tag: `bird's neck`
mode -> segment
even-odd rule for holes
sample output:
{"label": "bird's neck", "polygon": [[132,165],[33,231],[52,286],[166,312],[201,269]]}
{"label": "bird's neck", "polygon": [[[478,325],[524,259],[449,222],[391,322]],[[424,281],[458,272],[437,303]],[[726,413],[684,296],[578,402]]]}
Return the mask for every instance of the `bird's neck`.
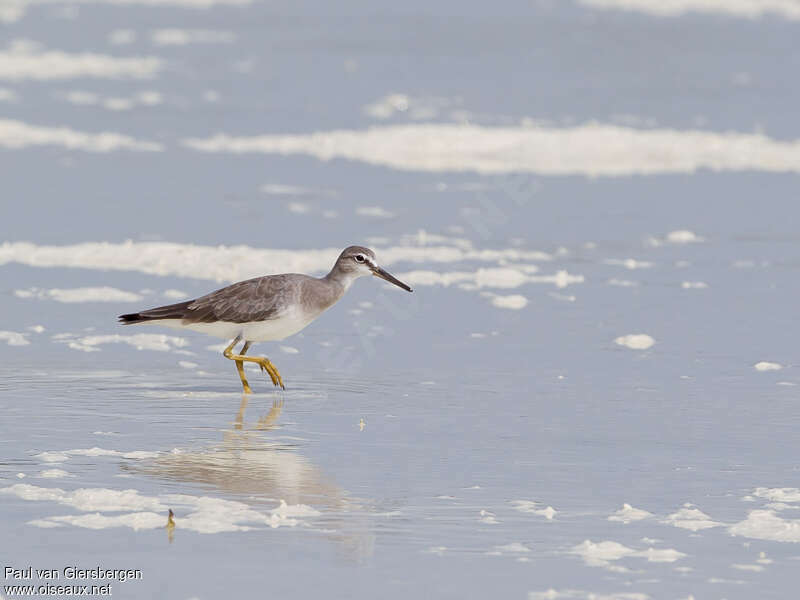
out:
{"label": "bird's neck", "polygon": [[346,272],[333,268],[323,279],[329,283],[341,288],[341,292],[342,294],[347,291],[352,284],[358,277],[358,275],[354,273]]}

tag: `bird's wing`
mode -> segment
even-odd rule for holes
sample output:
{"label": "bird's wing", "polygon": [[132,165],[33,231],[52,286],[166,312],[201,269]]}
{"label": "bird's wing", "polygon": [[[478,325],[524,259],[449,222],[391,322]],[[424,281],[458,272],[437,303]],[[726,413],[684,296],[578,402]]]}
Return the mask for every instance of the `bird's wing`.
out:
{"label": "bird's wing", "polygon": [[195,323],[222,321],[240,323],[262,321],[277,318],[288,301],[291,301],[292,287],[290,280],[282,275],[276,275],[257,278],[236,283],[196,299],[187,306],[183,317],[184,322]]}

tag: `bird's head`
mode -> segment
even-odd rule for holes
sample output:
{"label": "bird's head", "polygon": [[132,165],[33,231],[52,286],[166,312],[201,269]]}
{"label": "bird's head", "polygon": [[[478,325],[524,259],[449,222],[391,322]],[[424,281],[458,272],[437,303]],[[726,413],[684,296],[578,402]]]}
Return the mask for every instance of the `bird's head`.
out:
{"label": "bird's head", "polygon": [[362,246],[349,246],[340,255],[334,267],[334,271],[344,276],[350,280],[367,275],[373,275],[381,278],[409,292],[413,291],[411,287],[397,279],[378,265],[375,257],[375,253],[370,249]]}

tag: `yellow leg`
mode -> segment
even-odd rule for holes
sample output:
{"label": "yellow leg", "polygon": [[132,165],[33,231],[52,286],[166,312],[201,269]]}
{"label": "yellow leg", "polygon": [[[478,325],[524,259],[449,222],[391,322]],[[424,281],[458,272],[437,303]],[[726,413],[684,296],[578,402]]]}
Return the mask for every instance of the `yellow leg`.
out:
{"label": "yellow leg", "polygon": [[[223,355],[227,358],[232,359],[235,361],[236,366],[243,388],[244,393],[248,394],[252,392],[244,372],[243,363],[241,360],[237,360],[238,356],[232,354],[232,348],[241,340],[241,336],[237,336],[229,346],[223,351]],[[241,355],[244,355],[250,345],[246,342],[242,349]]]}
{"label": "yellow leg", "polygon": [[[252,393],[252,390],[249,385],[246,378],[243,365],[243,361],[239,360],[235,360],[235,364],[238,372],[243,385],[244,393]],[[239,354],[241,355],[245,355],[251,343],[246,341]]]}
{"label": "yellow leg", "polygon": [[233,354],[233,347],[241,340],[241,336],[237,336],[237,338],[224,350],[223,355],[227,358],[235,361],[245,393],[252,393],[245,376],[243,366],[243,362],[252,362],[258,364],[262,371],[266,372],[270,377],[274,385],[285,389],[281,376],[276,367],[265,357],[250,357],[244,355],[250,346],[250,342],[245,342],[240,354]]}

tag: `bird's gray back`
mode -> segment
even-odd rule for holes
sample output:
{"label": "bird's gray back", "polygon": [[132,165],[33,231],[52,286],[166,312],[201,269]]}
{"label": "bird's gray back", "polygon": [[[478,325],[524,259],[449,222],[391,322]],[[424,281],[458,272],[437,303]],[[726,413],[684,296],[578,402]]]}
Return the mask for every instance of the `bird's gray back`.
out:
{"label": "bird's gray back", "polygon": [[291,273],[265,276],[239,282],[212,292],[189,303],[184,312],[183,321],[187,323],[208,323],[218,321],[238,323],[248,323],[276,319],[288,310],[300,308],[305,313],[316,316],[337,301],[344,291],[339,286],[307,275]]}

